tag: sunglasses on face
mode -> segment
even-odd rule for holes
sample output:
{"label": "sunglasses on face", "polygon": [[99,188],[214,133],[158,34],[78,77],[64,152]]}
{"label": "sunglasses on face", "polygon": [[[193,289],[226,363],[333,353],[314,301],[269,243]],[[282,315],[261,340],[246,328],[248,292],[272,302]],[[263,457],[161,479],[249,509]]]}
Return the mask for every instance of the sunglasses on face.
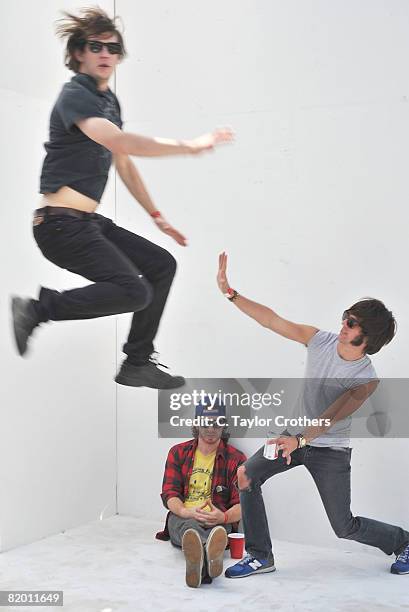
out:
{"label": "sunglasses on face", "polygon": [[360,323],[354,318],[349,316],[349,314],[346,310],[343,314],[342,319],[344,321],[346,321],[347,326],[351,329],[355,328],[360,326]]}
{"label": "sunglasses on face", "polygon": [[121,43],[117,42],[112,42],[104,43],[99,41],[91,40],[87,40],[84,44],[88,45],[89,50],[93,53],[99,53],[105,46],[109,53],[113,55],[118,54],[122,54],[122,47]]}

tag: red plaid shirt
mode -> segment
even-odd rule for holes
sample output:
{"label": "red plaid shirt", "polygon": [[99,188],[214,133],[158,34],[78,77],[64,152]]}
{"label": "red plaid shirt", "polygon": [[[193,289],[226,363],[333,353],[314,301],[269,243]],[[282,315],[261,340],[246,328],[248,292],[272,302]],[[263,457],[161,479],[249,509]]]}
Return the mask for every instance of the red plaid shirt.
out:
{"label": "red plaid shirt", "polygon": [[[239,502],[239,494],[236,487],[237,479],[237,468],[246,461],[246,456],[234,447],[221,440],[216,452],[212,483],[212,494],[211,499],[215,506],[224,512]],[[161,497],[166,509],[168,500],[173,497],[178,497],[183,503],[188,495],[189,482],[193,467],[195,452],[197,448],[197,440],[193,439],[173,446],[169,451],[165,467]],[[166,520],[164,531],[157,534],[157,539],[169,539]]]}

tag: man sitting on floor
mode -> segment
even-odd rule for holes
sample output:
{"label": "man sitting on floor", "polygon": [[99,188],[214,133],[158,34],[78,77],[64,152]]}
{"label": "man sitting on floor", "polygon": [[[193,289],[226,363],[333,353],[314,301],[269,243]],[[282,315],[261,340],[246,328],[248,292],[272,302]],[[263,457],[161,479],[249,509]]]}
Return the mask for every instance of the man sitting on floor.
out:
{"label": "man sitting on floor", "polygon": [[194,439],[173,446],[169,451],[165,467],[161,497],[165,507],[169,509],[164,530],[155,536],[159,539],[170,540],[176,546],[182,547],[186,561],[186,584],[191,587],[199,587],[202,583],[209,583],[223,572],[223,554],[228,542],[227,533],[237,530],[237,525],[241,518],[241,513],[237,486],[237,468],[246,461],[246,455],[227,443],[230,435],[227,431],[225,406],[220,404],[212,405],[207,397],[205,402],[196,406],[195,416],[200,418],[200,426],[192,428]]}

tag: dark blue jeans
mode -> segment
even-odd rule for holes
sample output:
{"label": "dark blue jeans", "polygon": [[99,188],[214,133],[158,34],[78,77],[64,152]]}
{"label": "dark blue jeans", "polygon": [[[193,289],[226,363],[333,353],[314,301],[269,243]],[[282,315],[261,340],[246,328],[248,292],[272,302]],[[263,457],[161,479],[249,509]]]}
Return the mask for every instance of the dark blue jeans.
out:
{"label": "dark blue jeans", "polygon": [[[336,450],[332,447],[319,447],[308,446],[295,450],[291,455],[292,461],[289,466],[280,454],[274,461],[263,458],[263,446],[245,463],[246,473],[251,482],[249,488],[240,492],[240,498],[246,546],[246,550],[255,557],[273,560],[272,546],[270,538],[267,518],[261,490],[261,486],[266,480],[279,473],[285,472],[299,465],[304,465],[312,476],[317,487],[333,530],[338,537],[357,541],[380,549],[387,554],[399,554],[409,542],[409,533],[402,528],[363,517],[353,516],[350,509],[351,500],[350,471],[351,448]],[[300,520],[302,520],[302,499],[294,502],[300,506]]]}
{"label": "dark blue jeans", "polygon": [[94,283],[86,286],[61,292],[46,288],[41,288],[36,308],[42,322],[93,318],[128,312],[134,313],[128,338],[123,350],[128,356],[128,361],[136,365],[146,362],[153,349],[153,343],[176,269],[176,262],[172,255],[162,248],[118,226],[109,219],[95,213],[85,213],[79,217],[66,216],[47,216],[33,228],[34,237],[44,256],[59,267],[80,275]]}

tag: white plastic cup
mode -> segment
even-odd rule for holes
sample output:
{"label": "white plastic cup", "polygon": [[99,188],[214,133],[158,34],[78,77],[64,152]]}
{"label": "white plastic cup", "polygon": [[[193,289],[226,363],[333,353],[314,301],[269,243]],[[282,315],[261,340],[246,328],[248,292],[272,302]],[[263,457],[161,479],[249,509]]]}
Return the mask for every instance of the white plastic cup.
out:
{"label": "white plastic cup", "polygon": [[273,460],[277,458],[276,455],[276,443],[269,443],[270,440],[275,438],[277,437],[275,433],[269,433],[266,442],[265,442],[263,454],[264,458],[265,458],[269,460]]}

